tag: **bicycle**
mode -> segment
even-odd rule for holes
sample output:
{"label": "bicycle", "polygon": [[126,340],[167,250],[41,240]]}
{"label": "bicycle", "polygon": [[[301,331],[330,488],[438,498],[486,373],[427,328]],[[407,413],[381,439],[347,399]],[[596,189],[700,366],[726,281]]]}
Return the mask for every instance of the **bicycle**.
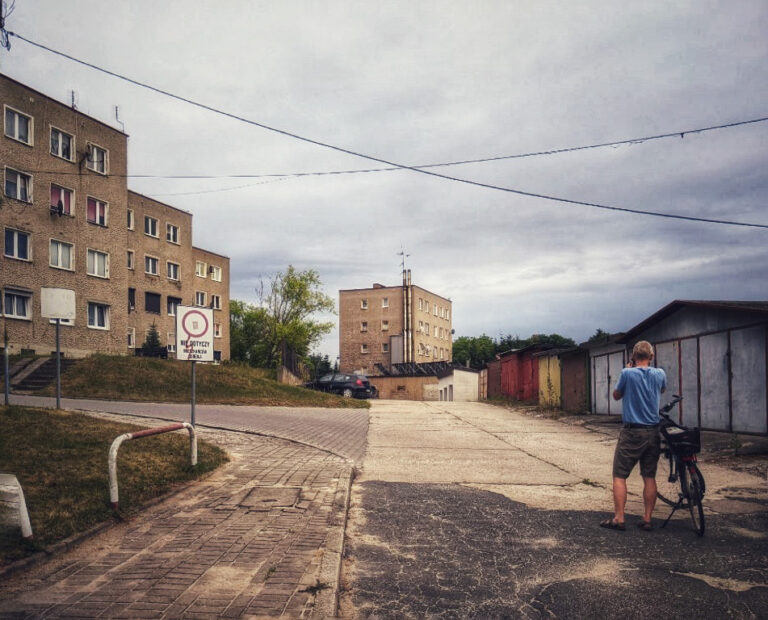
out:
{"label": "bicycle", "polygon": [[694,530],[700,537],[704,535],[705,527],[705,520],[702,502],[705,491],[705,481],[698,467],[696,454],[701,451],[700,434],[698,427],[689,428],[676,423],[669,417],[669,412],[682,400],[682,396],[674,395],[672,400],[658,411],[661,418],[660,430],[662,437],[662,454],[665,461],[659,465],[661,475],[657,476],[658,498],[673,508],[661,527],[665,527],[671,518],[678,509],[689,509]]}

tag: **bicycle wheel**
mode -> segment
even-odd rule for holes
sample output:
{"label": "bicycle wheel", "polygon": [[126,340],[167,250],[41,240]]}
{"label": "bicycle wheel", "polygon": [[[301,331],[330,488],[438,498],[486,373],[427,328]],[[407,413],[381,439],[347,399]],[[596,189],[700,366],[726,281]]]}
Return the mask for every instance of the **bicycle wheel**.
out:
{"label": "bicycle wheel", "polygon": [[704,483],[703,477],[694,462],[687,465],[686,487],[686,492],[693,528],[699,536],[703,536],[705,529],[705,524],[703,507]]}
{"label": "bicycle wheel", "polygon": [[674,460],[665,455],[663,455],[658,464],[656,480],[658,498],[669,506],[675,506],[679,501],[681,496],[678,471]]}

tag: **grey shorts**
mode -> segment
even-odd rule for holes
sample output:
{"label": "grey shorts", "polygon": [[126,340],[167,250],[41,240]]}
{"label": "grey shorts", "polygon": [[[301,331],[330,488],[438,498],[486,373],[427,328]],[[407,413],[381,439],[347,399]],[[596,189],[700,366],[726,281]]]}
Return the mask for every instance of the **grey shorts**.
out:
{"label": "grey shorts", "polygon": [[660,451],[660,437],[658,428],[642,428],[636,429],[622,428],[614,454],[613,469],[613,477],[628,478],[636,463],[640,462],[641,475],[646,478],[655,478]]}

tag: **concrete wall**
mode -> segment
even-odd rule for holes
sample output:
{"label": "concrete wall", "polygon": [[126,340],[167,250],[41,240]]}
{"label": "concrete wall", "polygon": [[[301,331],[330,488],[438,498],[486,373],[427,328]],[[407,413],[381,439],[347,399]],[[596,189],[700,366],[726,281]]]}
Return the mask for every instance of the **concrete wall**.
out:
{"label": "concrete wall", "polygon": [[477,372],[455,368],[452,374],[439,379],[438,384],[439,400],[446,401],[469,402],[478,400],[480,374]]}
{"label": "concrete wall", "polygon": [[437,376],[420,376],[418,377],[369,377],[370,382],[378,389],[380,399],[412,400],[421,401],[439,401],[438,382]]}

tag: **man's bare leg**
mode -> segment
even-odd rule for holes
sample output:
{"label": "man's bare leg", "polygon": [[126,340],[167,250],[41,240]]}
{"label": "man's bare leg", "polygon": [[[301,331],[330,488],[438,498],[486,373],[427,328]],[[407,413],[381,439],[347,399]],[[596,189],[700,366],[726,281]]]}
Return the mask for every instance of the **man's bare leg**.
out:
{"label": "man's bare leg", "polygon": [[625,508],[627,496],[627,486],[626,479],[618,477],[613,477],[614,519],[615,523],[624,523],[625,519]]}
{"label": "man's bare leg", "polygon": [[657,500],[657,486],[655,478],[649,478],[643,477],[644,485],[643,491],[644,511],[644,521],[647,523],[651,523],[652,514]]}

